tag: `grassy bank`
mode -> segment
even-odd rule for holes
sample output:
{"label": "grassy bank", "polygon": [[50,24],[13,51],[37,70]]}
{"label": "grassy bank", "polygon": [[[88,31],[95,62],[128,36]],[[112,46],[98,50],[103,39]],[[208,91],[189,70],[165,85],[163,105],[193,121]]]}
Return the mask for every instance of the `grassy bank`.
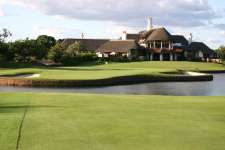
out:
{"label": "grassy bank", "polygon": [[0,86],[11,86],[30,87],[56,87],[54,88],[61,87],[97,87],[106,86],[123,85],[127,85],[144,83],[165,82],[194,82],[199,81],[197,82],[204,81],[213,81],[213,75],[202,75],[198,76],[180,75],[160,74],[152,74],[147,75],[135,75],[121,76],[103,79],[99,79],[81,80],[73,80],[51,79],[34,79],[36,80],[31,79],[27,79],[21,78],[21,79],[6,77],[0,78]]}
{"label": "grassy bank", "polygon": [[153,96],[120,96],[104,95],[70,94],[28,94],[4,93],[0,95],[0,146],[1,150],[11,150],[15,149],[18,137],[19,127],[25,111],[27,110],[21,131],[21,136],[19,142],[19,150],[59,150],[63,149],[70,150],[76,149],[83,150],[94,149],[121,150],[127,149],[132,150],[142,149],[143,150],[155,149],[160,150],[218,150],[223,150],[225,146],[225,114],[225,97],[175,97]]}
{"label": "grassy bank", "polygon": [[74,79],[78,80],[99,79],[109,78],[122,76],[141,75],[157,75],[163,72],[173,72],[177,70],[191,70],[198,71],[225,70],[225,66],[217,64],[209,63],[186,62],[137,62],[133,63],[114,63],[106,65],[92,65],[72,67],[30,67],[22,68],[5,67],[0,69],[0,75],[12,75],[28,73],[37,73],[41,75],[39,79],[60,79],[69,80]]}

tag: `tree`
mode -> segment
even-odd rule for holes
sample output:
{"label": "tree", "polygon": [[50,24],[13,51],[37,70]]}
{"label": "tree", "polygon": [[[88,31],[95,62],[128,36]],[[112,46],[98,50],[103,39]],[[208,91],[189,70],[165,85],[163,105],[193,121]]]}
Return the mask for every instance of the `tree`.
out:
{"label": "tree", "polygon": [[9,58],[9,48],[7,43],[5,43],[5,41],[8,37],[12,36],[12,35],[9,30],[5,29],[2,29],[2,32],[0,34],[0,60],[4,60]]}
{"label": "tree", "polygon": [[49,49],[54,46],[55,46],[56,42],[55,38],[51,36],[44,35],[40,35],[37,39],[37,43],[43,46],[44,46],[45,49]]}
{"label": "tree", "polygon": [[55,46],[56,42],[55,38],[50,36],[44,35],[39,36],[36,40],[36,42],[38,49],[36,52],[36,56],[38,56],[38,59],[41,59],[46,57],[47,56],[50,49],[51,48],[54,46]]}
{"label": "tree", "polygon": [[74,57],[79,54],[83,51],[84,51],[84,49],[80,42],[76,42],[72,44],[66,49],[66,54],[72,57]]}
{"label": "tree", "polygon": [[64,54],[65,50],[61,45],[62,44],[58,43],[50,49],[48,56],[49,59],[57,63],[61,62],[62,59]]}
{"label": "tree", "polygon": [[37,61],[39,57],[38,53],[40,48],[41,47],[38,47],[36,40],[31,40],[28,39],[24,40],[20,40],[13,42],[9,44],[9,49],[12,54],[14,54],[14,60],[17,62],[30,62]]}
{"label": "tree", "polygon": [[0,60],[6,60],[8,57],[9,49],[8,44],[4,43],[5,42],[0,42]]}
{"label": "tree", "polygon": [[220,59],[225,60],[225,46],[221,46],[217,51],[217,54]]}
{"label": "tree", "polygon": [[5,38],[6,39],[11,36],[12,36],[11,32],[9,30],[5,28],[3,30],[2,28],[2,33],[0,33],[0,42],[5,42]]}

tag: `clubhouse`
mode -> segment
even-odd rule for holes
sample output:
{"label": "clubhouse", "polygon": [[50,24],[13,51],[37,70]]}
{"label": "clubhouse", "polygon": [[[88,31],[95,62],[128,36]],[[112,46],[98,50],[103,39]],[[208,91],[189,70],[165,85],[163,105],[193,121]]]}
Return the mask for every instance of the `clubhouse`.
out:
{"label": "clubhouse", "polygon": [[153,61],[157,60],[160,61],[170,61],[193,60],[200,60],[204,61],[212,59],[216,56],[215,52],[202,42],[193,42],[192,37],[188,40],[182,35],[173,35],[168,32],[166,28],[162,27],[163,28],[153,28],[152,23],[152,19],[149,17],[147,29],[136,34],[130,34],[124,31],[121,38],[117,40],[101,39],[65,39],[62,43],[63,47],[67,47],[77,41],[81,43],[87,50],[94,51],[98,57],[107,58],[126,57],[133,60],[137,60],[137,59]]}

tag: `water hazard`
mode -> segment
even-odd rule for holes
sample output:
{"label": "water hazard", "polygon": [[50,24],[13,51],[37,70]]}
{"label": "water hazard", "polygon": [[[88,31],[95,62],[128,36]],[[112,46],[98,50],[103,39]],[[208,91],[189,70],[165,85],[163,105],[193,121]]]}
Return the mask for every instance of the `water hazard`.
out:
{"label": "water hazard", "polygon": [[0,87],[0,92],[44,92],[65,93],[88,93],[109,94],[124,94],[145,95],[164,95],[185,96],[225,96],[225,74],[215,74],[214,77],[214,81],[208,82],[181,82],[159,83],[151,83],[141,84],[122,86],[98,87],[100,88],[35,88],[15,87]]}

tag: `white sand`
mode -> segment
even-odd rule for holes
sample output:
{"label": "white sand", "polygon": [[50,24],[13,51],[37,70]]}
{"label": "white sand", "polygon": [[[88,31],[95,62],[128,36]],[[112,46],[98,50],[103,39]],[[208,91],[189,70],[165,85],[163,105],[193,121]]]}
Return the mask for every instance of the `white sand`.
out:
{"label": "white sand", "polygon": [[39,78],[40,76],[40,74],[34,74],[32,75],[24,77],[26,78]]}
{"label": "white sand", "polygon": [[186,72],[187,75],[194,76],[203,76],[207,74],[195,72]]}

